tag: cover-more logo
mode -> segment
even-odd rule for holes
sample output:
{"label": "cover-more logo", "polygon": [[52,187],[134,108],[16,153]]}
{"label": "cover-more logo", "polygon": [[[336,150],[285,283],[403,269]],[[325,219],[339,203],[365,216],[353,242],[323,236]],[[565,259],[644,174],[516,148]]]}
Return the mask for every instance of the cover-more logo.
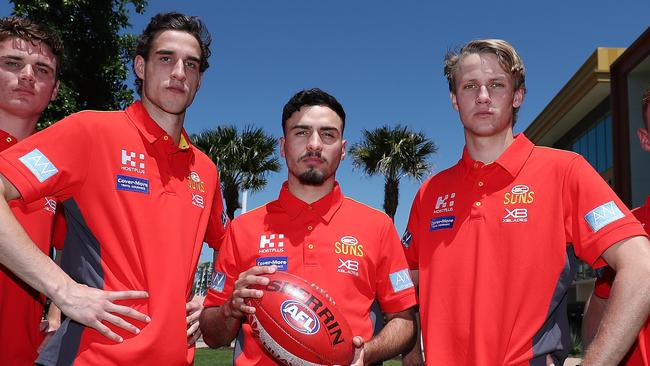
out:
{"label": "cover-more logo", "polygon": [[442,195],[437,197],[434,213],[453,212],[454,200],[455,196],[455,192],[451,192],[453,193]]}
{"label": "cover-more logo", "polygon": [[131,172],[135,172],[141,174],[145,174],[145,155],[141,153],[132,152],[122,149],[121,152],[121,169],[125,171]]}
{"label": "cover-more logo", "polygon": [[284,252],[284,234],[272,234],[266,235],[264,234],[260,236],[259,253],[275,253]]}

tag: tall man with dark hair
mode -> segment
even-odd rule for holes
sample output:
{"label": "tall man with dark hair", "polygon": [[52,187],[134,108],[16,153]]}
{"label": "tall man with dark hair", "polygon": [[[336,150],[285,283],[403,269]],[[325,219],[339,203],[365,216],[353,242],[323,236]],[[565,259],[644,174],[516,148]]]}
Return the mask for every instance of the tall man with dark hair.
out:
{"label": "tall man with dark hair", "polygon": [[[250,289],[253,284],[267,284],[269,279],[260,275],[280,270],[296,274],[326,290],[349,322],[357,349],[354,365],[379,362],[399,354],[413,345],[414,327],[412,308],[415,304],[413,285],[392,221],[383,213],[343,196],[335,175],[340,162],[344,158],[346,142],[343,138],[345,111],[335,98],[319,89],[299,91],[285,106],[282,117],[283,136],[280,141],[281,154],[285,157],[288,169],[288,180],[283,185],[278,199],[238,217],[233,223],[221,249],[215,269],[215,279],[205,301],[206,308],[201,315],[201,327],[206,343],[213,347],[229,344],[242,326],[243,330],[243,343],[240,354],[235,355],[235,365],[277,365],[272,357],[254,340],[251,327],[243,321],[246,315],[254,313],[255,308],[245,305],[244,299],[263,297],[262,291]],[[369,312],[376,297],[388,320],[382,330],[373,338],[373,326]]]}
{"label": "tall man with dark hair", "polygon": [[[15,17],[0,18],[0,150],[4,150],[34,133],[36,124],[51,100],[55,99],[58,89],[59,82],[57,78],[63,51],[62,42],[56,33],[44,26],[27,19]],[[0,364],[9,366],[31,364],[37,358],[37,350],[44,338],[45,333],[40,328],[41,318],[43,311],[44,298],[0,264]],[[46,197],[29,205],[13,202],[10,208],[30,237],[43,253],[49,253],[53,243],[54,224],[60,212],[54,199]]]}
{"label": "tall man with dark hair", "polygon": [[[196,308],[186,309],[186,303],[191,294],[193,277],[203,241],[218,247],[224,234],[227,219],[223,211],[217,171],[210,159],[190,144],[183,127],[185,112],[192,102],[208,64],[210,37],[199,18],[176,13],[167,13],[154,16],[139,40],[134,66],[142,98],[124,111],[114,112],[85,111],[70,116],[44,131],[0,154],[1,191],[7,201],[17,199],[30,204],[50,195],[62,202],[65,208],[67,233],[61,265],[70,276],[63,273],[33,245],[9,211],[5,200],[0,200],[0,261],[33,287],[49,296],[68,317],[37,359],[37,364],[116,365],[191,364],[195,348],[188,344],[187,321],[195,323],[199,314]],[[193,324],[189,330],[193,332],[199,325]]]}
{"label": "tall man with dark hair", "polygon": [[[582,338],[584,348],[588,349],[599,330],[601,323],[603,314],[607,306],[608,300],[611,295],[612,286],[616,278],[616,272],[609,266],[604,268],[596,282],[594,292],[588,302],[583,319],[582,328]],[[650,318],[645,323],[638,335],[637,340],[625,356],[620,365],[631,366],[650,366]],[[650,152],[650,86],[645,89],[642,99],[642,107],[643,127],[638,128],[637,133],[639,140],[640,146],[645,152]],[[649,194],[644,205],[631,211],[642,224],[649,235],[650,233],[650,194]]]}
{"label": "tall man with dark hair", "polygon": [[432,365],[561,365],[570,348],[566,311],[567,290],[573,279],[573,253],[566,249],[570,245],[578,256],[594,267],[608,264],[618,270],[620,277],[613,289],[611,302],[600,332],[585,357],[583,365],[614,365],[624,356],[650,309],[650,246],[643,229],[594,169],[579,154],[534,146],[524,135],[513,136],[514,116],[525,98],[525,67],[511,44],[501,40],[486,39],[469,42],[457,52],[451,52],[446,56],[444,71],[448,80],[452,105],[458,112],[464,129],[466,147],[458,164],[435,175],[425,182],[415,197],[403,243],[411,269],[419,270],[419,297],[424,339],[425,361]]}

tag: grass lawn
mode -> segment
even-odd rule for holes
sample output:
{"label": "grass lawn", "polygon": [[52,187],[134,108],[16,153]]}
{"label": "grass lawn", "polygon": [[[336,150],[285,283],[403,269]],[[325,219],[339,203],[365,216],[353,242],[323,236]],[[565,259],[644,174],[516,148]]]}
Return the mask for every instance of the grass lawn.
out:
{"label": "grass lawn", "polygon": [[[200,348],[196,350],[195,361],[195,366],[223,366],[232,365],[232,349],[228,348],[213,349],[205,348]],[[401,365],[401,362],[397,360],[390,360],[392,361],[385,362],[383,366],[394,366]]]}

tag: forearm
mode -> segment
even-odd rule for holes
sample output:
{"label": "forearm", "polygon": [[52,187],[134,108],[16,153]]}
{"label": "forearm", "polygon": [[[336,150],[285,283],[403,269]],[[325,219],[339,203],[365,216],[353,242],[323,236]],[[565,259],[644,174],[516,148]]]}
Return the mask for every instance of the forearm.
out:
{"label": "forearm", "polygon": [[5,197],[4,184],[0,184],[0,262],[13,272],[26,283],[38,291],[44,294],[55,302],[62,301],[61,294],[64,288],[69,285],[72,281],[57,265],[34,244],[28,236],[11,211]]}
{"label": "forearm", "polygon": [[638,334],[639,330],[646,320],[650,311],[650,286],[647,280],[650,276],[650,271],[631,268],[618,269],[608,304],[597,332],[585,356],[583,366],[596,365],[613,365],[618,364],[633,343]]}
{"label": "forearm", "polygon": [[593,293],[585,305],[585,311],[582,320],[582,326],[581,331],[583,348],[588,350],[596,334],[607,305],[607,300],[599,297]]}
{"label": "forearm", "polygon": [[216,348],[227,345],[235,338],[241,325],[241,320],[235,317],[225,315],[224,306],[219,307],[210,307],[203,310],[199,321],[200,327],[204,342],[211,348]]}
{"label": "forearm", "polygon": [[388,315],[388,320],[383,329],[374,337],[364,344],[364,364],[372,364],[384,361],[392,358],[413,348],[415,341],[416,327],[414,321],[413,308],[405,311]]}

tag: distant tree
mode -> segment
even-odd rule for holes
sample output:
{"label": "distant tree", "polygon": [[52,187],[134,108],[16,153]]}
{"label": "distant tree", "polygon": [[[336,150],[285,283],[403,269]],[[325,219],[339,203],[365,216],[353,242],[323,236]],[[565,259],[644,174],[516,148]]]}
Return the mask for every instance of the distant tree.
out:
{"label": "distant tree", "polygon": [[202,132],[191,137],[193,144],[207,154],[218,167],[219,174],[228,217],[233,220],[235,211],[241,207],[239,201],[239,190],[246,190],[255,192],[264,188],[267,183],[267,176],[269,172],[279,172],[280,166],[276,153],[278,142],[274,137],[268,135],[260,128],[247,126],[240,134],[235,126],[226,126]]}
{"label": "distant tree", "polygon": [[132,5],[137,13],[142,14],[147,4],[146,0],[11,0],[14,6],[13,13],[18,16],[26,17],[45,24],[58,31],[63,41],[65,49],[59,94],[57,98],[42,115],[37,128],[41,129],[72,113],[85,109],[106,110],[122,109],[133,101],[133,91],[124,83],[128,75],[132,50],[134,50],[136,37],[122,32],[130,27],[128,5]]}
{"label": "distant tree", "polygon": [[428,161],[429,156],[437,151],[435,144],[421,132],[417,133],[410,131],[406,126],[398,125],[393,128],[385,126],[372,130],[364,130],[362,140],[354,144],[350,150],[353,166],[362,170],[368,175],[382,174],[385,178],[385,190],[383,207],[386,214],[394,220],[399,198],[399,183],[401,178],[405,176],[420,180],[427,176],[431,169],[431,165]]}

